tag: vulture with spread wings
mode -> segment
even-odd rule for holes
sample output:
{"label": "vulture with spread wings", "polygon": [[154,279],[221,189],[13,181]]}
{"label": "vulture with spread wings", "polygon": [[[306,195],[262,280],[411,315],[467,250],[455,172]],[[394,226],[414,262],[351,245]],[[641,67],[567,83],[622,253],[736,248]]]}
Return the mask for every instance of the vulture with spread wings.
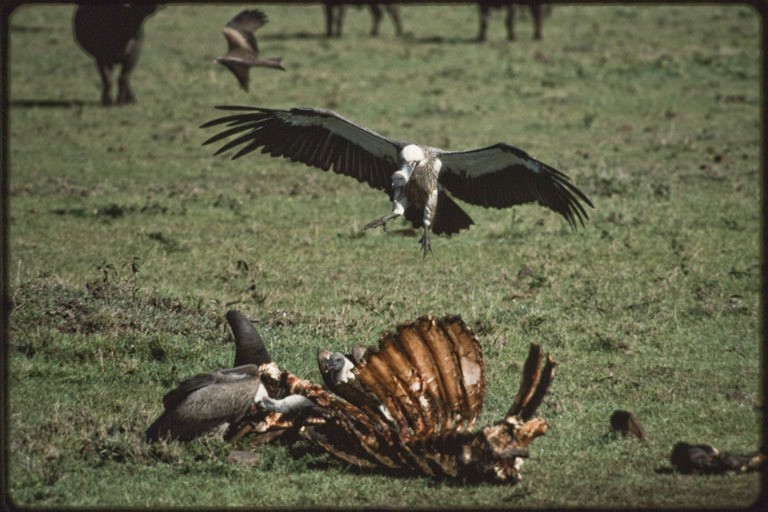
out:
{"label": "vulture with spread wings", "polygon": [[267,22],[267,15],[258,9],[242,11],[226,24],[223,32],[228,44],[228,52],[215,60],[225,66],[234,74],[242,88],[247,91],[249,83],[249,68],[256,66],[270,67],[285,70],[281,63],[283,57],[271,58],[260,57],[254,32]]}
{"label": "vulture with spread wings", "polygon": [[240,146],[233,159],[262,147],[262,153],[290,158],[308,165],[350,176],[388,193],[393,203],[393,211],[364,226],[363,230],[381,226],[385,228],[388,221],[402,215],[416,227],[425,228],[420,242],[425,255],[431,248],[429,232],[451,235],[475,223],[448,194],[470,203],[487,207],[503,208],[534,201],[562,215],[574,229],[578,220],[581,224],[589,217],[580,201],[592,207],[589,198],[571,183],[565,174],[535,159],[522,150],[504,143],[467,151],[452,151],[390,139],[354,123],[332,111],[310,108],[275,109],[220,105],[218,109],[238,112],[204,123],[201,128],[223,125],[227,128],[202,143],[208,144],[235,136],[216,151],[215,155]]}

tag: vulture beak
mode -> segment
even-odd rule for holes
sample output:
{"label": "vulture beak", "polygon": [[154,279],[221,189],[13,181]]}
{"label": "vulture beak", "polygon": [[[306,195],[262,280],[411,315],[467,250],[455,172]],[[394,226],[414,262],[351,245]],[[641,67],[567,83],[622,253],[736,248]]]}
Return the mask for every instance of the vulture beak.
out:
{"label": "vulture beak", "polygon": [[417,164],[417,162],[406,162],[404,166],[399,170],[392,175],[392,187],[395,188],[404,186],[410,179],[411,175]]}

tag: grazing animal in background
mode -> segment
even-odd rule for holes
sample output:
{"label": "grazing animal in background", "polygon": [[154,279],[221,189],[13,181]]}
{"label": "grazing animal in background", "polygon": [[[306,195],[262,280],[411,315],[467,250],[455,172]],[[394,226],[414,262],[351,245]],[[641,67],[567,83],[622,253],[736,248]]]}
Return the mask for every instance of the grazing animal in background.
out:
{"label": "grazing animal in background", "polygon": [[106,106],[113,104],[111,96],[113,66],[120,65],[121,69],[118,79],[118,90],[115,103],[119,105],[135,102],[135,97],[130,87],[130,75],[137,62],[143,40],[143,30],[142,26],[144,19],[155,11],[157,7],[153,4],[131,4],[116,2],[108,2],[103,4],[79,5],[75,12],[73,24],[76,39],[85,51],[94,57],[101,77],[102,85],[101,105]]}
{"label": "grazing animal in background", "polygon": [[[326,37],[340,37],[345,13],[345,5],[342,3],[336,3],[326,2],[324,4],[326,21]],[[373,18],[373,23],[370,35],[377,37],[382,16],[381,6],[375,2],[350,2],[350,4],[360,7],[367,4],[370,7]],[[398,5],[388,3],[383,6],[391,17],[395,28],[396,36],[402,36],[402,24],[400,18]]]}
{"label": "grazing animal in background", "polygon": [[507,31],[507,39],[511,41],[515,39],[514,30],[516,4],[524,4],[529,7],[533,19],[534,29],[533,39],[538,40],[542,40],[542,25],[544,16],[549,15],[551,11],[551,5],[533,1],[524,2],[496,1],[485,1],[479,3],[480,17],[480,29],[477,39],[481,42],[485,41],[488,24],[492,8],[504,7],[507,13],[505,24]]}
{"label": "grazing animal in background", "polygon": [[487,207],[503,208],[534,201],[560,214],[575,228],[577,220],[583,223],[588,216],[579,200],[593,206],[588,197],[573,185],[565,174],[535,159],[522,150],[504,143],[467,151],[450,151],[391,139],[351,122],[333,111],[309,108],[294,108],[287,110],[230,106],[216,107],[238,113],[206,122],[201,128],[225,124],[226,129],[206,140],[203,144],[209,144],[231,136],[238,135],[216,151],[216,155],[237,146],[243,145],[232,158],[236,159],[262,146],[262,152],[275,156],[283,156],[326,171],[333,167],[334,172],[350,176],[386,192],[393,202],[393,212],[365,225],[363,230],[381,226],[385,229],[388,221],[402,215],[416,227],[424,227],[420,242],[425,256],[431,248],[429,232],[449,235],[470,227],[474,222],[451,198],[448,193],[470,203]]}
{"label": "grazing animal in background", "polygon": [[283,57],[265,58],[260,56],[254,32],[268,21],[266,14],[259,10],[243,10],[225,25],[223,32],[228,44],[228,52],[215,60],[225,66],[234,74],[243,90],[248,91],[249,81],[249,68],[257,66],[268,67],[285,70],[281,63]]}

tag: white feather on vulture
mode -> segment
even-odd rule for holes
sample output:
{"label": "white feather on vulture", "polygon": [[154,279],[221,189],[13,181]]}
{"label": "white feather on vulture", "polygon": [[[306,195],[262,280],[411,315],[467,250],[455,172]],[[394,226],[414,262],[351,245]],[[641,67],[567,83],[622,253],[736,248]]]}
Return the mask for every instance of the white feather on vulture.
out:
{"label": "white feather on vulture", "polygon": [[470,203],[486,207],[503,208],[526,203],[536,202],[563,216],[574,229],[589,218],[581,202],[593,207],[588,197],[571,183],[565,174],[537,160],[519,148],[503,143],[466,151],[451,151],[390,139],[355,123],[330,110],[307,108],[276,109],[236,106],[219,106],[218,109],[238,112],[204,123],[201,128],[223,125],[227,128],[202,143],[209,144],[235,136],[216,151],[216,155],[239,146],[233,160],[259,148],[272,156],[280,156],[328,171],[350,176],[388,193],[393,203],[393,212],[365,225],[363,229],[386,226],[386,222],[403,214],[416,228],[423,227],[424,233],[420,241],[425,255],[430,249],[429,232],[451,235],[471,226],[474,222],[447,193]]}

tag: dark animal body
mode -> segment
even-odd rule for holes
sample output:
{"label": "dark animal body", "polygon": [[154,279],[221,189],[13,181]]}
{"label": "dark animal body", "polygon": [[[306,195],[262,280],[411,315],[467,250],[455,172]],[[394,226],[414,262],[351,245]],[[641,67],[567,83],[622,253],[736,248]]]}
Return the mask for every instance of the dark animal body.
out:
{"label": "dark animal body", "polygon": [[592,206],[586,195],[573,185],[565,174],[535,159],[520,149],[504,143],[467,151],[452,151],[390,139],[354,123],[332,111],[308,108],[296,108],[285,110],[244,107],[216,107],[221,109],[239,111],[237,114],[215,119],[200,126],[205,127],[225,124],[227,129],[205,140],[204,145],[237,135],[218,150],[216,154],[241,145],[234,159],[262,147],[262,152],[275,156],[282,156],[322,169],[353,177],[387,193],[394,204],[392,212],[362,227],[368,229],[381,226],[385,228],[388,221],[402,215],[417,228],[424,227],[421,243],[425,255],[430,248],[429,233],[452,235],[471,226],[474,222],[448,194],[470,203],[487,207],[502,208],[535,201],[561,215],[574,227],[588,217],[580,201]]}
{"label": "dark animal body", "polygon": [[135,97],[130,86],[130,75],[138,60],[143,40],[143,20],[157,9],[155,4],[129,4],[117,2],[106,2],[102,4],[82,5],[77,8],[73,19],[75,37],[84,50],[95,58],[102,82],[101,104],[107,106],[112,104],[111,91],[113,83],[112,75],[113,67],[117,65],[121,66],[118,82],[118,90],[115,103],[124,104],[135,102]]}
{"label": "dark animal body", "polygon": [[763,450],[745,455],[722,452],[712,446],[704,444],[692,445],[685,442],[677,442],[674,447],[670,456],[670,460],[675,470],[682,473],[707,474],[729,474],[744,473],[754,471],[765,471],[768,467],[766,454]]}
{"label": "dark animal body", "polygon": [[551,13],[551,5],[533,1],[524,2],[496,1],[484,1],[479,3],[480,19],[480,27],[477,39],[482,42],[486,40],[486,35],[492,8],[504,8],[506,12],[505,24],[507,32],[507,39],[511,41],[515,39],[514,28],[516,8],[516,4],[526,5],[530,10],[533,21],[534,29],[534,33],[533,37],[536,41],[542,39],[542,30],[543,18]]}
{"label": "dark animal body", "polygon": [[[325,2],[324,4],[326,23],[326,37],[340,37],[341,35],[346,6],[344,3],[330,2]],[[370,34],[374,37],[378,35],[380,23],[383,16],[381,4],[374,2],[350,2],[350,4],[358,7],[366,5],[370,8],[373,19],[373,22]],[[402,25],[397,5],[388,3],[383,6],[392,18],[396,34],[398,36],[402,35]]]}

